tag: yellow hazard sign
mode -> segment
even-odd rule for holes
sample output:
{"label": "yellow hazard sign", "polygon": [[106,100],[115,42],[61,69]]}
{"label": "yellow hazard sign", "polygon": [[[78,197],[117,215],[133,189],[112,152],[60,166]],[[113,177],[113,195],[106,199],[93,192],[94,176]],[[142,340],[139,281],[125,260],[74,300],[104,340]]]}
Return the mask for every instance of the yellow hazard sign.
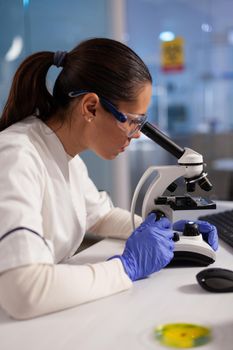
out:
{"label": "yellow hazard sign", "polygon": [[176,37],[174,40],[162,42],[161,47],[161,67],[163,71],[179,71],[184,69],[184,39],[181,37]]}

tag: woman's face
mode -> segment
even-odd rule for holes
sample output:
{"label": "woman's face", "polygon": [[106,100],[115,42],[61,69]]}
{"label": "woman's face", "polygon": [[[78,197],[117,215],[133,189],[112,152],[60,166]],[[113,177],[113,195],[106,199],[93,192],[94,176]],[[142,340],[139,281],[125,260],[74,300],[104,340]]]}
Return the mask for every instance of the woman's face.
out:
{"label": "woman's face", "polygon": [[[119,153],[123,152],[129,146],[131,139],[140,137],[140,131],[138,131],[131,136],[130,135],[130,131],[132,131],[132,126],[129,125],[128,121],[121,123],[109,112],[104,109],[99,102],[99,104],[95,116],[89,125],[86,136],[87,136],[88,142],[87,148],[92,150],[99,156],[105,159],[114,159]],[[140,118],[140,115],[146,114],[150,102],[152,91],[152,86],[148,83],[143,87],[138,96],[136,101],[132,102],[122,102],[118,103],[117,109],[126,115],[128,113],[130,118],[130,114],[137,115],[135,118]]]}

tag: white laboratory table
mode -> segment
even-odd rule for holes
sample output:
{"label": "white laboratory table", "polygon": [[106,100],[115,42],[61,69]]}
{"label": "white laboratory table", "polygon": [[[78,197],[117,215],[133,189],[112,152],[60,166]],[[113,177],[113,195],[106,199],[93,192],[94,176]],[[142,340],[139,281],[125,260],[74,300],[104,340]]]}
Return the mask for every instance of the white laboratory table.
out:
{"label": "white laboratory table", "polygon": [[[153,330],[161,324],[180,322],[200,324],[211,328],[213,336],[212,342],[200,347],[201,350],[233,350],[233,293],[217,294],[210,293],[202,289],[196,282],[196,275],[203,267],[193,268],[166,268],[146,279],[135,282],[130,290],[67,310],[30,320],[24,321],[17,321],[10,319],[0,308],[0,350],[78,350],[120,350],[167,349],[156,341],[153,337]],[[73,262],[82,264],[102,261],[116,253],[121,252],[124,246],[124,242],[112,239],[106,239],[77,254]],[[233,248],[221,242],[216,261],[212,266],[233,269]],[[219,210],[233,207],[233,203],[224,202],[219,205]]]}

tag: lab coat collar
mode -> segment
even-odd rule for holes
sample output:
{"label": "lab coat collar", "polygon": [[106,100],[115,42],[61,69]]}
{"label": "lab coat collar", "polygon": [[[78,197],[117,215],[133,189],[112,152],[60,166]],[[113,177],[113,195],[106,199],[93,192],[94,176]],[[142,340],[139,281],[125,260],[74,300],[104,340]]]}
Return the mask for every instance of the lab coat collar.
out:
{"label": "lab coat collar", "polygon": [[[44,142],[46,145],[49,152],[49,155],[47,151],[46,153],[47,155],[50,159],[50,161],[56,163],[61,172],[62,172],[65,179],[68,184],[69,180],[69,163],[68,165],[69,160],[64,148],[60,140],[57,136],[55,132],[50,128],[41,120],[35,117],[30,118],[34,118],[33,123],[34,124],[35,122],[35,133],[39,132],[40,137],[44,140]],[[39,130],[36,130],[38,126]]]}

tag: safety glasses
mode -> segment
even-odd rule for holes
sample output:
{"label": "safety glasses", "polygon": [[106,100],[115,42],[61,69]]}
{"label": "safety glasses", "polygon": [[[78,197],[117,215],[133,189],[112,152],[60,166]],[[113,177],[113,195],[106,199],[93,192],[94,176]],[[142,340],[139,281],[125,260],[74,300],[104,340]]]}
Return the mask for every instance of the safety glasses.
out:
{"label": "safety glasses", "polygon": [[[103,97],[99,96],[100,102],[103,107],[108,111],[116,118],[118,122],[118,126],[126,133],[129,138],[131,137],[141,130],[142,127],[146,121],[148,115],[142,114],[122,113],[109,101]],[[78,91],[73,91],[69,93],[68,92],[68,96],[72,98],[80,96],[87,93],[90,93],[90,91],[80,90]]]}

